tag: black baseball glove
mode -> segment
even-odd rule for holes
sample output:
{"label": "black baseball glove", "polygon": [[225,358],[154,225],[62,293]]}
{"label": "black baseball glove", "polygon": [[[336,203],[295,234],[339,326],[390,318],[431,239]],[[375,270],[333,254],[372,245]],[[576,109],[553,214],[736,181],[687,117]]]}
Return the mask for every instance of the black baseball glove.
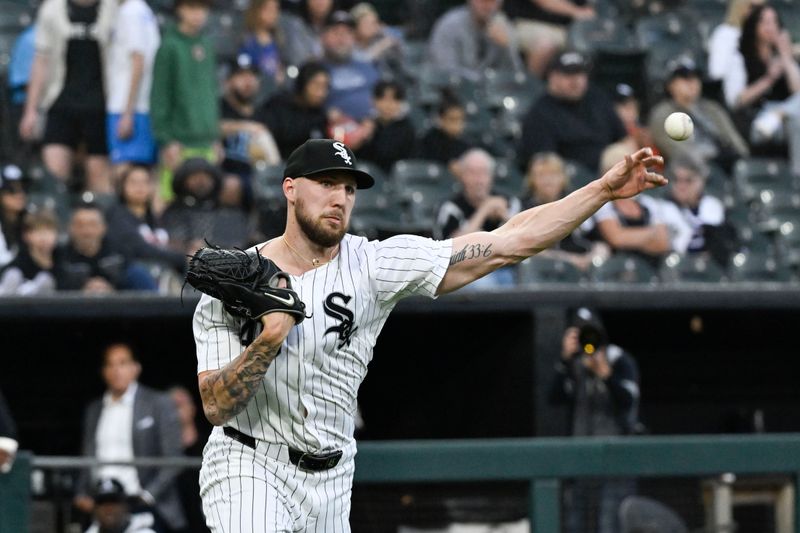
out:
{"label": "black baseball glove", "polygon": [[[200,248],[190,259],[186,279],[189,284],[198,290],[221,301],[229,313],[239,317],[254,321],[266,314],[276,312],[284,312],[293,316],[298,324],[305,318],[305,305],[293,290],[288,274],[282,271],[273,261],[264,257],[256,250],[225,249],[214,246]],[[280,280],[285,280],[286,287],[279,287]]]}

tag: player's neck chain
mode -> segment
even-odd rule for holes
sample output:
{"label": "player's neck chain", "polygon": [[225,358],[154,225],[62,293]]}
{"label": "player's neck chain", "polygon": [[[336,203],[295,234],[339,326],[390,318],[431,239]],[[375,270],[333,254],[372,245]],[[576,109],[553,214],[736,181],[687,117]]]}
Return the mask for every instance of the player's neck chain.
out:
{"label": "player's neck chain", "polygon": [[282,235],[282,239],[287,247],[293,254],[304,262],[310,263],[314,268],[326,264],[332,260],[335,253],[339,247],[338,245],[332,250],[329,258],[324,262],[318,258],[314,258],[310,259],[304,256],[297,251],[288,241],[284,235]]}

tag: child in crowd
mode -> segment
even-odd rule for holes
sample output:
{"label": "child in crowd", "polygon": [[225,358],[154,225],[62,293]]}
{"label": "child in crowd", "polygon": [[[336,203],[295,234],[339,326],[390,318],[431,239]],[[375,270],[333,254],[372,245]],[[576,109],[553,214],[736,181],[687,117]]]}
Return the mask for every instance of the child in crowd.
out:
{"label": "child in crowd", "polygon": [[405,99],[405,89],[399,83],[392,81],[380,81],[373,90],[373,100],[376,113],[373,130],[371,135],[366,142],[356,153],[357,157],[374,163],[381,167],[384,171],[389,172],[394,164],[399,160],[411,157],[413,152],[415,139],[415,132],[412,122],[406,117],[407,103]]}

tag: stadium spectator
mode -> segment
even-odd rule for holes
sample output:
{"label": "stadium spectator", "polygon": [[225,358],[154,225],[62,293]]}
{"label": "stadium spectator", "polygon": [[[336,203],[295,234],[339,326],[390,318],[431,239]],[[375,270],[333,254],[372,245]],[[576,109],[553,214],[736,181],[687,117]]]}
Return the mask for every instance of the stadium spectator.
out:
{"label": "stadium spectator", "polygon": [[262,74],[279,85],[283,83],[284,78],[283,63],[281,56],[281,49],[285,39],[283,28],[278,24],[281,16],[280,0],[251,0],[245,12],[245,26],[247,32],[239,49],[239,53],[248,56],[257,74]]}
{"label": "stadium spectator", "polygon": [[753,7],[743,23],[738,59],[727,72],[723,80],[723,88],[727,104],[736,112],[740,121],[740,130],[748,134],[753,148],[769,145],[788,145],[792,172],[800,176],[800,67],[794,59],[790,34],[782,26],[776,10],[767,4]]}
{"label": "stadium spectator", "polygon": [[106,82],[107,138],[111,163],[117,166],[115,178],[126,164],[137,163],[150,165],[155,163],[157,150],[150,123],[150,94],[152,83],[154,59],[160,43],[158,23],[152,10],[144,0],[121,0],[117,15],[105,65]]}
{"label": "stadium spectator", "polygon": [[15,257],[21,241],[21,234],[22,220],[26,211],[27,197],[23,183],[23,175],[21,169],[15,165],[4,165],[0,171],[0,267],[10,263]]}
{"label": "stadium spectator", "polygon": [[333,110],[356,122],[360,123],[371,116],[373,110],[371,97],[373,88],[379,79],[379,73],[372,64],[355,59],[354,54],[355,35],[354,30],[355,23],[351,15],[344,11],[335,11],[327,18],[322,36],[322,41],[324,52],[324,62],[330,73],[330,90],[326,104],[329,111]]}
{"label": "stadium spectator", "polygon": [[742,25],[753,6],[763,4],[765,0],[729,0],[725,20],[713,29],[708,41],[708,77],[713,80],[722,80],[730,69],[734,68],[739,52],[739,43]]}
{"label": "stadium spectator", "polygon": [[535,101],[523,120],[523,130],[517,153],[519,165],[524,169],[533,154],[541,152],[555,152],[565,159],[579,162],[592,171],[597,171],[603,150],[609,145],[625,138],[627,134],[625,127],[615,112],[611,103],[604,93],[589,84],[588,72],[590,68],[588,58],[576,51],[564,51],[555,57],[547,70],[547,92]]}
{"label": "stadium spectator", "polygon": [[11,52],[8,65],[7,80],[9,108],[8,113],[8,121],[13,127],[7,130],[9,137],[9,144],[5,149],[4,157],[12,160],[19,161],[18,157],[25,153],[26,146],[20,137],[19,126],[24,111],[30,77],[31,70],[35,55],[35,37],[36,25],[31,23],[15,40]]}
{"label": "stadium spectator", "polygon": [[[700,70],[693,60],[687,57],[678,57],[669,62],[666,84],[667,97],[656,105],[651,111],[649,125],[660,152],[668,159],[684,155],[694,156],[707,163],[715,163],[727,172],[731,172],[734,164],[739,158],[749,155],[749,148],[746,142],[739,134],[727,111],[719,104],[702,96],[702,83]],[[688,142],[681,142],[670,139],[663,126],[666,118],[673,112],[683,112],[691,116],[694,126],[693,138]]]}
{"label": "stadium spectator", "polygon": [[383,24],[376,9],[370,3],[362,2],[353,7],[351,13],[355,22],[355,46],[354,57],[359,60],[374,63],[384,76],[391,76],[395,78],[409,74],[404,64],[403,40],[401,33]]}
{"label": "stadium spectator", "polygon": [[6,473],[10,471],[19,445],[17,438],[17,429],[7,404],[0,390],[0,474]]}
{"label": "stadium spectator", "polygon": [[721,200],[705,191],[705,185],[708,178],[708,168],[687,157],[670,158],[667,168],[667,174],[670,184],[668,200],[675,204],[692,230],[691,238],[687,247],[687,253],[707,253],[723,267],[727,266],[729,257],[736,246],[736,235],[734,229],[725,222],[725,209]]}
{"label": "stadium spectator", "polygon": [[223,137],[223,147],[226,154],[221,167],[240,176],[245,181],[249,192],[252,169],[252,163],[258,160],[264,161],[269,164],[278,164],[282,158],[271,134],[264,123],[264,112],[256,106],[256,98],[259,92],[260,80],[257,68],[248,54],[240,54],[229,63],[228,77],[225,84],[220,106],[221,120],[220,127]]}
{"label": "stadium spectator", "polygon": [[445,13],[436,22],[429,38],[429,57],[433,68],[470,81],[477,81],[481,79],[486,69],[507,70],[513,68],[516,51],[512,46],[512,30],[508,21],[500,10],[501,0],[468,0],[465,5],[455,7]]}
{"label": "stadium spectator", "polygon": [[328,127],[328,119],[323,106],[329,94],[330,76],[326,68],[319,62],[309,62],[300,67],[293,89],[273,96],[264,106],[263,118],[277,145],[283,159],[309,138],[325,138]]}
{"label": "stadium spectator", "polygon": [[157,220],[153,205],[155,196],[155,188],[150,168],[140,165],[133,165],[123,171],[119,185],[119,202],[111,207],[107,211],[108,237],[111,247],[118,250],[131,260],[142,261],[152,261],[172,268],[179,272],[183,272],[187,261],[184,255],[169,248],[168,234],[161,226]]}
{"label": "stadium spectator", "polygon": [[[434,225],[433,232],[435,239],[446,239],[477,231],[492,231],[501,225],[520,210],[520,203],[518,199],[500,194],[493,190],[495,162],[491,155],[481,149],[470,149],[459,160],[457,176],[462,187],[462,191],[440,206]],[[513,285],[514,281],[514,273],[513,268],[508,267],[495,271],[470,285],[474,288],[481,289]],[[479,253],[479,250],[463,250],[466,254]]]}
{"label": "stadium spectator", "polygon": [[[563,159],[551,151],[533,155],[526,176],[526,190],[521,199],[522,210],[552,202],[561,199],[569,193],[569,180]],[[572,264],[582,271],[586,271],[591,265],[594,258],[606,259],[610,254],[610,249],[605,243],[597,241],[592,242],[583,235],[580,228],[576,228],[573,232],[551,248],[541,252],[537,256],[549,257],[563,260]]]}
{"label": "stadium spectator", "polygon": [[218,168],[203,158],[190,158],[183,162],[176,170],[173,184],[175,197],[163,213],[162,222],[169,235],[171,247],[181,253],[190,254],[205,245],[204,238],[214,243],[212,234],[215,222],[214,212],[218,206],[219,191],[222,185],[222,175]]}
{"label": "stadium spectator", "polygon": [[54,257],[58,234],[58,220],[53,212],[42,209],[28,213],[24,216],[22,224],[22,245],[13,261],[0,270],[0,295],[18,295],[23,296],[53,293],[56,289],[56,280],[60,278],[59,266]]}
{"label": "stadium spectator", "polygon": [[[635,359],[623,349],[609,342],[605,329],[599,317],[588,309],[580,308],[570,327],[564,332],[560,357],[550,392],[550,403],[569,405],[571,434],[579,437],[628,435],[639,431],[638,407],[640,402],[639,373]],[[619,531],[618,514],[619,505],[625,497],[634,493],[636,489],[634,480],[615,479],[600,481],[576,481],[567,493],[565,526],[568,533],[585,533],[592,530],[601,533],[615,533]]]}
{"label": "stadium spectator", "polygon": [[388,173],[398,160],[410,158],[415,148],[416,136],[413,124],[406,116],[407,106],[404,87],[395,81],[380,81],[373,90],[373,104],[376,110],[375,125],[371,135],[356,153],[358,158],[375,163]]}
{"label": "stadium spectator", "polygon": [[323,56],[323,50],[321,38],[327,20],[334,8],[334,0],[301,0],[299,17],[288,14],[282,14],[281,18],[286,26],[286,33],[289,38],[285,55],[286,63],[292,65],[300,65],[313,60],[320,60]]}
{"label": "stadium spectator", "polygon": [[19,126],[21,139],[29,141],[39,137],[40,111],[47,115],[42,140],[42,157],[48,172],[64,182],[71,177],[74,158],[79,147],[84,143],[87,155],[85,159],[85,188],[98,193],[111,193],[112,188],[105,129],[105,106],[103,64],[116,14],[117,0],[47,0],[41,4],[37,15],[35,39],[36,52],[31,70],[24,112]]}
{"label": "stadium spectator", "polygon": [[[102,361],[102,377],[106,387],[104,395],[88,404],[84,413],[82,448],[83,455],[107,461],[129,461],[139,457],[177,457],[182,455],[179,420],[177,410],[171,397],[137,382],[142,367],[131,347],[123,343],[114,343],[105,348]],[[140,499],[155,518],[156,529],[168,531],[182,529],[187,524],[174,483],[180,469],[161,467],[106,465],[91,472],[91,479],[98,480],[113,478],[118,480],[127,496]],[[97,502],[89,495],[90,477],[88,472],[82,472],[74,500],[75,507],[88,514],[95,509]]]}
{"label": "stadium spectator", "polygon": [[466,111],[462,103],[453,96],[445,93],[438,108],[436,125],[429,129],[418,142],[417,157],[440,162],[447,165],[450,171],[455,174],[455,167],[458,159],[472,147],[465,139],[464,134],[466,123]]}
{"label": "stadium spectator", "polygon": [[132,514],[129,503],[129,499],[122,484],[118,480],[111,478],[98,480],[92,494],[95,505],[93,511],[93,522],[85,533],[156,533],[152,528],[154,519],[151,513],[140,513]]}
{"label": "stadium spectator", "polygon": [[[613,251],[626,251],[640,256],[656,266],[662,257],[669,252],[686,253],[692,232],[688,224],[674,204],[656,199],[648,195],[639,195],[629,199],[616,200],[604,205],[590,218],[580,226],[587,237],[593,240],[600,239],[608,244]],[[608,169],[629,151],[624,144],[616,143],[604,151],[600,169]]]}
{"label": "stadium spectator", "polygon": [[256,236],[256,223],[250,208],[250,203],[246,196],[243,183],[240,177],[234,174],[222,175],[220,191],[218,199],[218,206],[213,215],[213,222],[208,240],[219,246],[244,248],[248,246],[263,241]]}
{"label": "stadium spectator", "polygon": [[151,116],[154,135],[161,149],[161,161],[164,167],[159,193],[164,200],[172,197],[172,173],[186,157],[202,157],[212,160],[216,159],[217,140],[219,136],[219,115],[216,70],[213,44],[202,32],[208,17],[210,0],[175,0],[176,25],[166,28],[155,61],[151,98]]}
{"label": "stadium spectator", "polygon": [[653,153],[659,155],[660,153],[654,143],[650,129],[642,125],[640,112],[641,108],[639,99],[631,86],[625,83],[619,83],[615,85],[612,96],[615,111],[622,122],[627,133],[627,139],[622,141],[630,145],[630,151],[632,152],[640,148],[649,146],[653,151]]}
{"label": "stadium spectator", "polygon": [[547,66],[557,52],[566,46],[568,28],[572,21],[592,19],[596,17],[596,13],[590,2],[583,0],[504,0],[503,7],[506,15],[513,21],[520,47],[525,54],[528,71],[542,78]]}
{"label": "stadium spectator", "polygon": [[56,259],[61,265],[62,280],[57,280],[58,289],[79,290],[90,293],[109,293],[115,290],[157,290],[156,282],[145,269],[135,264],[131,265],[125,255],[113,248],[107,235],[107,227],[104,214],[98,205],[90,203],[81,203],[73,209],[69,227],[69,241],[57,250]]}

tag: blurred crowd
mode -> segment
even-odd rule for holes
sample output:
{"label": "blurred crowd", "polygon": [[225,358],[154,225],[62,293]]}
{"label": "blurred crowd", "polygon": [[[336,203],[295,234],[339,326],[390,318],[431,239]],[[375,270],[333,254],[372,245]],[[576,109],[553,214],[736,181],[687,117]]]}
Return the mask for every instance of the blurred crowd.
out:
{"label": "blurred crowd", "polygon": [[[101,293],[123,290],[179,293],[187,255],[206,243],[241,248],[280,235],[285,221],[285,202],[281,191],[282,161],[307,138],[333,137],[349,145],[379,185],[359,195],[350,225],[353,232],[376,238],[404,232],[444,238],[475,230],[493,230],[519,210],[554,201],[592,180],[638,148],[648,146],[665,156],[669,188],[607,205],[555,247],[513,269],[500,270],[474,286],[478,288],[544,282],[796,281],[800,258],[800,70],[797,62],[800,12],[790,0],[774,5],[758,0],[637,0],[513,0],[419,1],[257,0],[215,3],[209,0],[44,0],[32,11],[28,2],[2,0],[1,41],[14,42],[3,62],[3,126],[0,186],[0,295],[32,295],[67,290]],[[693,138],[678,143],[665,135],[663,120],[674,111],[689,113],[695,125]]]}

